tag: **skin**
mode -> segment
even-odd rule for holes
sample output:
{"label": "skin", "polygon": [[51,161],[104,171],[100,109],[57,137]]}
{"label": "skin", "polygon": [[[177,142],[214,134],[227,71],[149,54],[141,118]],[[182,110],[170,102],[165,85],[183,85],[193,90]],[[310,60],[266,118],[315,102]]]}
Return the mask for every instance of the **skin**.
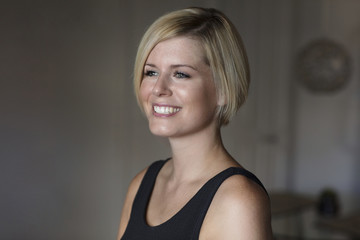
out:
{"label": "skin", "polygon": [[[144,76],[140,89],[140,99],[149,122],[149,128],[154,135],[168,137],[173,155],[171,160],[166,163],[159,173],[149,204],[146,216],[149,225],[156,226],[166,221],[176,214],[196,193],[207,181],[218,173],[230,167],[241,167],[230,155],[226,150],[223,145],[217,120],[216,108],[220,105],[225,103],[217,96],[212,77],[210,66],[206,64],[204,51],[199,41],[195,39],[183,36],[170,39],[159,43],[152,51],[147,59],[144,71]],[[272,239],[269,200],[263,189],[257,184],[242,175],[235,175],[225,180],[216,193],[202,225],[199,240],[241,239],[254,240]],[[119,240],[125,231],[130,216],[132,203],[146,170],[146,168],[136,176],[131,183],[125,200],[120,223],[118,238]],[[154,105],[172,107],[180,110],[175,113],[165,114],[154,112]]]}

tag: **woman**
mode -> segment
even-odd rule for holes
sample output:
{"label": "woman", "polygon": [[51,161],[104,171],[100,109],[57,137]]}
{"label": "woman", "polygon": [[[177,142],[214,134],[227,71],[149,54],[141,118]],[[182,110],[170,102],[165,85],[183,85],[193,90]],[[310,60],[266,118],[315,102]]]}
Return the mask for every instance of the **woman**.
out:
{"label": "woman", "polygon": [[172,152],[172,157],[163,161],[157,161],[137,175],[131,183],[125,200],[120,223],[118,238],[123,240],[134,239],[172,239],[217,239],[272,239],[269,200],[266,191],[259,180],[232,158],[223,145],[220,132],[220,128],[228,123],[230,119],[246,99],[249,85],[249,72],[246,54],[240,37],[232,23],[220,11],[213,9],[189,8],[164,15],[152,24],[145,34],[140,44],[136,59],[134,77],[135,90],[138,102],[148,119],[151,132],[155,135],[168,138]]}

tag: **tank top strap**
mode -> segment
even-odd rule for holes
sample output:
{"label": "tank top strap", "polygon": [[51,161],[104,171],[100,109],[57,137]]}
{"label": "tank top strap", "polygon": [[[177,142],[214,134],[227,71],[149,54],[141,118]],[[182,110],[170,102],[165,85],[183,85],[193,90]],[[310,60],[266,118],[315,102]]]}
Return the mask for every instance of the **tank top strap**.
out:
{"label": "tank top strap", "polygon": [[163,166],[168,160],[169,159],[165,160],[160,160],[152,163],[148,168],[143,178],[141,183],[134,200],[132,209],[131,218],[137,218],[135,219],[131,219],[129,220],[133,220],[138,224],[144,224],[145,218],[142,218],[147,209],[148,202],[152,193],[155,183],[157,176],[159,172]]}

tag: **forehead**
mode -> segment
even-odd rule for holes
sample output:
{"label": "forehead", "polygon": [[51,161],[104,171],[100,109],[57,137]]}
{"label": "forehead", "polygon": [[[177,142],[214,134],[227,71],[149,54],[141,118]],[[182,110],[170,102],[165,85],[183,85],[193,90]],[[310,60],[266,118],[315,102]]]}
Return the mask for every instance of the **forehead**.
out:
{"label": "forehead", "polygon": [[162,41],[156,45],[150,53],[148,57],[147,62],[158,61],[166,63],[173,63],[175,62],[182,63],[186,62],[189,63],[206,64],[206,54],[201,42],[198,39],[185,36],[176,37]]}

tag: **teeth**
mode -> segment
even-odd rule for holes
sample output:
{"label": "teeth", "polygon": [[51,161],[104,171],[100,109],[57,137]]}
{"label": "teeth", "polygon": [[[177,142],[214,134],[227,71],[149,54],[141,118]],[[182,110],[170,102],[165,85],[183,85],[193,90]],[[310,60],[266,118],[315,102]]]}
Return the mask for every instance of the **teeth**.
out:
{"label": "teeth", "polygon": [[163,106],[154,106],[154,110],[156,113],[163,114],[170,114],[175,113],[181,110],[179,109],[181,108],[166,106],[167,107]]}

